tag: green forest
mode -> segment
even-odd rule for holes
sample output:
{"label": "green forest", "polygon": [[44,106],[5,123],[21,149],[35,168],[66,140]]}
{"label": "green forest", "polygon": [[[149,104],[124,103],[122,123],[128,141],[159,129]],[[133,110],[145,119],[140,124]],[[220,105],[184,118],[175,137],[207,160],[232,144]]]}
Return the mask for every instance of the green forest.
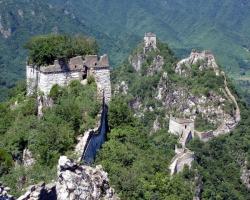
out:
{"label": "green forest", "polygon": [[[201,183],[201,200],[250,200],[250,192],[241,180],[243,166],[250,170],[250,14],[250,0],[212,0],[208,1],[200,0],[187,1],[179,0],[75,0],[0,0],[0,173],[0,182],[11,188],[10,192],[15,198],[25,193],[27,187],[41,182],[50,183],[57,178],[57,167],[59,156],[64,155],[75,160],[75,148],[79,136],[96,127],[99,122],[103,103],[98,99],[97,86],[93,77],[89,77],[84,86],[77,80],[64,87],[57,85],[53,86],[48,97],[52,99],[54,106],[43,109],[43,116],[38,117],[37,97],[39,93],[30,96],[26,95],[25,65],[30,64],[38,67],[52,65],[55,59],[69,59],[77,55],[98,54],[108,53],[111,65],[112,98],[109,106],[108,117],[109,129],[106,142],[98,152],[95,161],[91,166],[102,165],[108,176],[111,185],[122,200],[193,200],[197,184]],[[169,93],[180,88],[197,96],[211,97],[223,93],[224,75],[216,76],[212,69],[200,70],[200,63],[191,65],[187,76],[181,76],[173,70],[180,59],[188,56],[192,49],[213,51],[220,69],[225,71],[229,89],[235,97],[239,105],[242,119],[233,131],[205,142],[196,137],[187,144],[187,148],[194,152],[195,161],[189,169],[186,165],[182,172],[171,176],[169,166],[175,154],[175,147],[178,143],[178,137],[169,133],[169,116],[173,114],[181,118],[183,114],[175,106],[162,104],[168,99],[156,99],[159,83]],[[131,62],[131,57],[143,55],[142,38],[146,32],[154,32],[157,36],[157,50],[146,52],[140,70],[136,71]],[[197,112],[195,124],[197,131],[215,130],[218,125]],[[23,151],[30,150],[36,162],[29,168],[24,167],[22,162]],[[211,101],[208,106],[216,106],[231,114],[235,111],[235,105],[227,99],[222,106]],[[149,72],[158,56],[162,57],[164,63],[160,71]],[[126,87],[119,88],[124,81]],[[164,73],[167,78],[163,81]],[[155,125],[157,130],[153,131]]]}
{"label": "green forest", "polygon": [[[43,181],[51,181],[56,175],[56,166],[60,155],[72,155],[77,136],[86,130],[95,127],[98,113],[100,112],[101,102],[97,101],[96,86],[94,82],[89,82],[87,86],[82,86],[79,81],[74,81],[66,88],[62,88],[58,86],[54,86],[50,92],[55,104],[52,109],[46,109],[41,120],[37,116],[36,97],[27,97],[25,84],[19,85],[11,91],[11,95],[9,100],[0,104],[1,117],[0,124],[0,134],[1,138],[0,147],[0,178],[7,186],[11,187],[14,195],[20,195],[22,190],[28,186]],[[25,148],[29,148],[34,155],[37,162],[31,169],[25,169],[22,165],[15,167],[15,162],[20,162],[22,158],[22,153]]]}
{"label": "green forest", "polygon": [[[177,62],[177,58],[167,44],[158,41],[158,52],[150,51],[139,76],[134,70],[130,63],[126,61],[118,68],[112,71],[112,84],[114,85],[123,80],[129,81],[129,90],[127,95],[122,94],[114,95],[109,106],[109,122],[110,130],[107,141],[99,152],[93,166],[101,164],[107,172],[112,185],[121,199],[137,200],[142,199],[159,199],[184,200],[193,199],[197,176],[201,177],[203,185],[202,190],[202,199],[209,200],[213,199],[242,200],[250,199],[249,192],[240,180],[242,166],[246,159],[250,164],[250,118],[249,108],[241,97],[237,93],[230,81],[230,87],[237,97],[241,110],[242,120],[236,129],[229,134],[215,138],[205,144],[196,138],[188,144],[188,148],[195,152],[195,160],[191,169],[185,168],[182,173],[171,177],[168,168],[171,160],[175,154],[174,149],[178,139],[177,137],[168,133],[168,123],[152,135],[151,128],[155,116],[159,116],[160,121],[164,123],[164,113],[155,108],[162,106],[153,97],[160,77],[158,73],[149,77],[146,73],[154,58],[158,53],[163,57],[165,62],[163,70],[169,74],[170,80],[176,85],[187,86],[195,92],[206,95],[209,90],[216,92],[223,82],[210,71],[202,72],[197,71],[197,66],[193,65],[191,70],[193,79],[182,78],[174,73],[173,66]],[[73,149],[77,142],[76,138],[87,130],[96,126],[101,108],[101,102],[97,100],[96,83],[91,78],[84,87],[79,81],[72,81],[68,87],[53,86],[49,96],[54,100],[54,107],[45,109],[42,119],[37,117],[36,95],[30,97],[26,96],[26,84],[22,81],[9,91],[8,99],[0,104],[0,161],[0,180],[10,187],[13,195],[19,196],[27,186],[44,181],[48,183],[56,178],[56,167],[59,156],[64,155],[74,159]],[[135,111],[131,106],[131,101],[135,95],[142,99],[144,105],[154,108],[154,112],[144,111],[144,117],[137,117]],[[17,164],[21,161],[23,151],[28,148],[33,154],[37,162],[29,169]],[[45,36],[32,38],[29,49],[31,53],[37,48],[37,41],[44,40]],[[45,47],[58,48],[54,43],[45,41]],[[132,52],[132,56],[141,51],[141,44]],[[199,121],[200,128],[207,128],[207,122]],[[65,37],[47,36],[57,42],[54,38],[65,41]],[[96,51],[96,42],[90,47],[91,51]],[[49,64],[47,57],[41,61]],[[67,57],[68,53],[59,56]],[[40,45],[41,49],[44,50],[44,45]]]}

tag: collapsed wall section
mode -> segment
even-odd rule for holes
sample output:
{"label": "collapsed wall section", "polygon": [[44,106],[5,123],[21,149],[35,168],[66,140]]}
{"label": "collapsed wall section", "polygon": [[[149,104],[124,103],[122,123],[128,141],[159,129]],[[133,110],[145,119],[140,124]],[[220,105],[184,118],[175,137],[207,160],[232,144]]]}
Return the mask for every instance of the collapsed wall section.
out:
{"label": "collapsed wall section", "polygon": [[193,120],[185,119],[181,119],[173,117],[170,118],[169,127],[169,132],[178,136],[182,136],[183,133],[187,132],[187,131],[192,133],[193,136],[194,132],[194,122]]}

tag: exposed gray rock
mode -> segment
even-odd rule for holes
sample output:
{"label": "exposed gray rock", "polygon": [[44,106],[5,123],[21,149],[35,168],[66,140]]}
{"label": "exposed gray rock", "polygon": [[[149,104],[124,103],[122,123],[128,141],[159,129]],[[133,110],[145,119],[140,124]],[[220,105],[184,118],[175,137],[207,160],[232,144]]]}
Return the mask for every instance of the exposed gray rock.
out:
{"label": "exposed gray rock", "polygon": [[146,58],[144,54],[142,53],[138,53],[134,56],[130,56],[129,59],[129,61],[133,67],[136,72],[140,72],[142,65]]}
{"label": "exposed gray rock", "polygon": [[75,199],[82,200],[88,199],[95,200],[102,199],[109,200],[113,200],[118,199],[115,194],[113,189],[109,185],[109,180],[106,171],[105,173],[100,165],[94,168],[88,166],[78,165],[71,160],[64,156],[62,156],[59,161],[58,168],[58,181],[56,186],[57,194],[57,200],[63,200],[67,199],[72,200],[77,200]]}
{"label": "exposed gray rock", "polygon": [[158,56],[155,57],[152,64],[151,65],[148,69],[147,71],[147,75],[149,76],[153,76],[154,74],[159,72],[163,70],[162,69],[164,64],[164,59],[163,57],[158,55]]}
{"label": "exposed gray rock", "polygon": [[56,200],[57,198],[56,189],[56,185],[57,184],[53,183],[46,185],[46,184],[42,182],[42,183],[35,185],[31,186],[28,188],[26,193],[18,198],[17,200]]}
{"label": "exposed gray rock", "polygon": [[[108,173],[104,172],[101,166],[93,167],[81,165],[69,159],[65,156],[61,156],[59,160],[57,173],[58,177],[58,181],[47,185],[45,183],[41,183],[37,185],[30,186],[25,194],[18,198],[17,200],[101,200],[119,200],[114,191],[109,184]],[[7,194],[8,188],[0,187],[0,191],[4,192],[0,193],[0,198],[2,194],[9,198],[5,200],[12,200],[11,196]]]}
{"label": "exposed gray rock", "polygon": [[157,117],[153,124],[153,127],[151,131],[151,134],[155,133],[159,130],[161,129],[161,125],[159,121],[159,118]]}
{"label": "exposed gray rock", "polygon": [[[155,98],[161,102],[166,109],[166,112],[173,115],[180,114],[178,117],[190,118],[194,120],[196,119],[198,113],[205,120],[217,127],[218,128],[214,129],[212,134],[206,134],[211,130],[206,130],[205,134],[210,137],[206,137],[205,140],[210,139],[212,135],[212,137],[228,133],[232,131],[237,125],[240,120],[240,110],[235,97],[231,92],[227,85],[227,81],[224,72],[219,69],[214,57],[210,52],[205,51],[201,52],[193,51],[189,57],[180,61],[175,68],[175,72],[182,76],[191,76],[190,71],[191,65],[196,64],[200,65],[200,70],[213,69],[216,75],[220,76],[220,78],[224,80],[224,87],[222,86],[218,92],[210,91],[207,96],[201,95],[193,94],[186,88],[175,84],[170,81],[166,78],[162,77],[158,85],[157,92]],[[228,110],[228,105],[231,105],[231,110]],[[200,138],[203,138],[202,134],[199,134]]]}
{"label": "exposed gray rock", "polygon": [[5,28],[2,23],[2,18],[0,15],[0,35],[1,33],[3,37],[6,38],[6,39],[10,37],[12,33],[11,32],[11,28]]}
{"label": "exposed gray rock", "polygon": [[25,167],[29,167],[33,165],[35,163],[35,159],[33,157],[32,152],[28,149],[24,149],[23,153],[23,157],[22,161],[23,159],[23,164]]}
{"label": "exposed gray rock", "polygon": [[22,9],[18,9],[18,11],[17,11],[19,16],[22,18],[24,17],[24,13]]}
{"label": "exposed gray rock", "polygon": [[128,88],[129,90],[128,85],[125,81],[123,81],[119,82],[116,86],[115,91],[114,90],[115,95],[120,93],[121,94],[125,94],[125,96],[128,92]]}
{"label": "exposed gray rock", "polygon": [[250,169],[247,168],[247,160],[245,163],[245,166],[243,167],[242,172],[241,179],[243,183],[244,183],[248,190],[250,190]]}
{"label": "exposed gray rock", "polygon": [[1,182],[0,184],[0,200],[14,200],[13,196],[9,194],[10,190],[10,188],[8,187],[4,187],[4,184],[3,186]]}
{"label": "exposed gray rock", "polygon": [[38,117],[42,117],[43,115],[43,109],[46,108],[51,108],[54,104],[53,99],[48,96],[41,96],[41,95],[37,97],[37,102],[38,106],[37,104],[38,114],[37,113]]}
{"label": "exposed gray rock", "polygon": [[217,76],[220,74],[220,71],[215,59],[214,55],[210,52],[208,51],[204,51],[200,52],[193,50],[188,58],[186,58],[177,63],[175,70],[175,72],[183,76],[187,76],[191,74],[190,73],[191,65],[195,64],[199,64],[199,70],[209,69],[213,69]]}

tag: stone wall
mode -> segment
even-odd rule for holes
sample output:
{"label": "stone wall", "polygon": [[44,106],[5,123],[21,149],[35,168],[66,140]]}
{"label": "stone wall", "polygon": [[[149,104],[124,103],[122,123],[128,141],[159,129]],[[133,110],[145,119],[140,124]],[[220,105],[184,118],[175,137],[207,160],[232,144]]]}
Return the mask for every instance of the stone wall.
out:
{"label": "stone wall", "polygon": [[173,175],[180,172],[184,169],[185,166],[189,166],[187,167],[191,168],[192,163],[194,160],[194,153],[187,149],[183,149],[183,151],[178,153],[172,160],[171,163],[170,167],[169,165],[170,174]]}
{"label": "stone wall", "polygon": [[54,73],[44,73],[40,72],[39,74],[38,81],[38,91],[41,91],[45,96],[49,95],[50,91],[53,86],[53,85],[57,84],[60,86],[64,86],[68,85],[71,81],[76,80],[81,80],[82,78],[82,72],[79,72],[75,71],[77,72],[72,72]]}
{"label": "stone wall", "polygon": [[68,85],[71,81],[76,80],[86,80],[87,76],[93,75],[97,85],[98,95],[102,100],[103,93],[105,97],[106,103],[109,103],[111,96],[111,89],[110,72],[108,56],[106,55],[101,56],[99,61],[97,55],[87,55],[84,59],[80,56],[75,57],[70,59],[68,63],[63,63],[60,61],[56,60],[53,65],[45,67],[41,67],[37,71],[35,66],[26,66],[27,88],[27,94],[31,95],[37,92],[41,92],[44,96],[48,96],[53,85],[57,84],[60,86],[64,86]]}
{"label": "stone wall", "polygon": [[181,145],[181,149],[176,146],[175,147],[175,151],[176,155],[175,156],[172,160],[170,166],[169,165],[170,174],[173,175],[182,171],[186,165],[190,168],[195,158],[193,152],[186,148],[186,144],[191,140],[193,139],[194,135],[194,122],[193,120],[185,119],[173,118],[175,117],[170,117],[169,128],[169,132],[178,136],[179,137],[179,141],[177,142]]}
{"label": "stone wall", "polygon": [[94,71],[94,75],[97,86],[98,94],[99,98],[102,99],[102,95],[104,94],[105,98],[105,102],[108,103],[110,102],[111,98],[111,88],[110,73],[110,69],[106,67],[104,68],[95,68]]}
{"label": "stone wall", "polygon": [[219,76],[220,72],[219,68],[217,64],[214,56],[211,52],[205,51],[200,52],[193,50],[195,51],[192,51],[189,57],[184,59],[177,63],[175,70],[175,72],[181,75],[186,76],[187,76],[188,71],[190,71],[191,67],[191,65],[199,63],[201,61],[199,68],[200,70],[207,69],[213,69],[216,75]]}

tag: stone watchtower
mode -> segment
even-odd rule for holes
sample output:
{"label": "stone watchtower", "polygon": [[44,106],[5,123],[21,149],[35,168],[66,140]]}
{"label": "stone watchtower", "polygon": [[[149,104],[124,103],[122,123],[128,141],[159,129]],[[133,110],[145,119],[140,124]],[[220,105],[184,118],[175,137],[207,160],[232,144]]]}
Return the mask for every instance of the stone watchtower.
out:
{"label": "stone watchtower", "polygon": [[144,51],[146,51],[150,49],[155,49],[153,50],[157,49],[157,45],[156,34],[149,32],[150,33],[145,33],[144,40]]}
{"label": "stone watchtower", "polygon": [[94,76],[97,87],[97,94],[101,100],[104,94],[106,104],[110,102],[111,96],[110,68],[108,56],[104,55],[99,58],[97,55],[87,55],[83,57],[79,56],[74,57],[68,60],[70,61],[55,60],[53,65],[37,67],[35,66],[27,64],[26,68],[27,86],[27,94],[32,95],[38,92],[42,94],[45,98],[48,96],[52,87],[56,84],[60,86],[65,86],[69,84],[72,80],[78,80],[85,84],[88,76]]}

